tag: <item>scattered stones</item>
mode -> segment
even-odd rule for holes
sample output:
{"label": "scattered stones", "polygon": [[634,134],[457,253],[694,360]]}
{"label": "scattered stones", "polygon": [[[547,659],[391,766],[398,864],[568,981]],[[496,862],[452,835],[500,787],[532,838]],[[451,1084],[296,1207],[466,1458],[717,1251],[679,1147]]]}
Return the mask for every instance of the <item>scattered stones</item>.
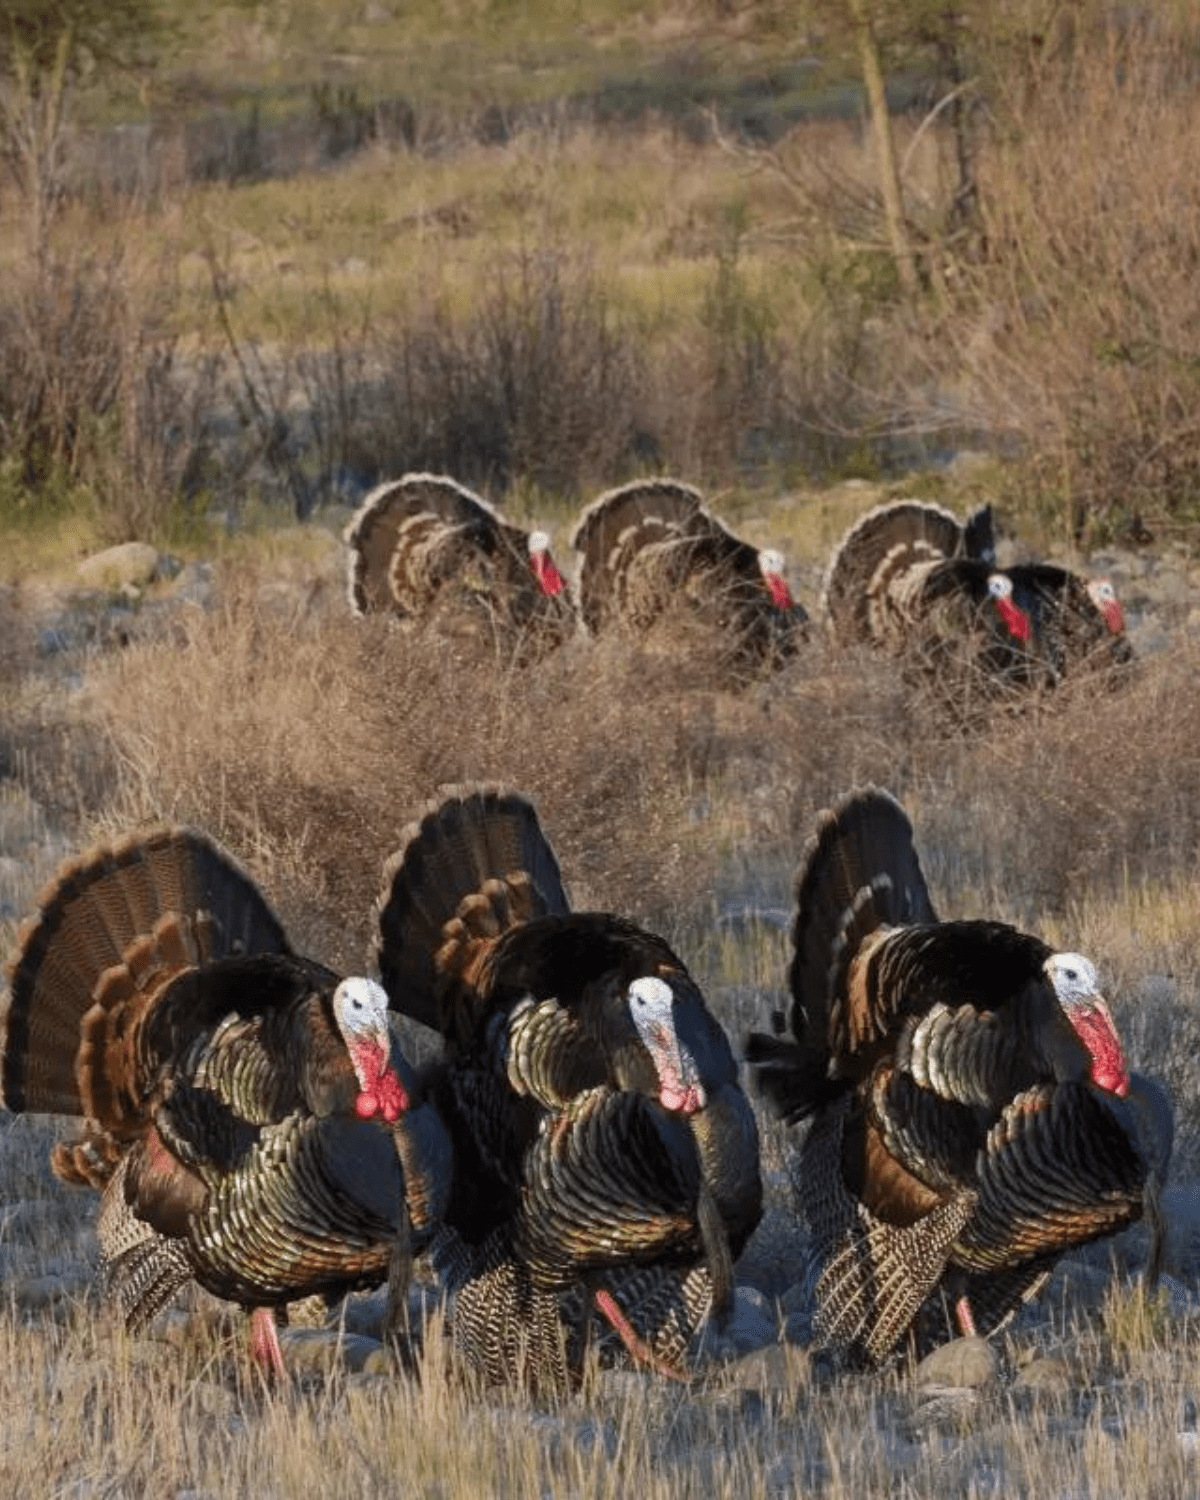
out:
{"label": "scattered stones", "polygon": [[725,1377],[734,1387],[769,1394],[787,1391],[806,1375],[808,1360],[799,1350],[779,1344],[774,1344],[756,1351],[730,1364]]}
{"label": "scattered stones", "polygon": [[341,1368],[355,1373],[378,1374],[394,1369],[391,1355],[378,1340],[333,1329],[302,1327],[279,1329],[279,1341],[286,1367],[297,1374],[326,1373]]}
{"label": "scattered stones", "polygon": [[1062,1354],[1048,1354],[1034,1357],[1018,1371],[1014,1383],[1014,1389],[1031,1391],[1051,1395],[1065,1395],[1073,1389],[1076,1383],[1076,1377],[1070,1360]]}
{"label": "scattered stones", "polygon": [[134,541],[110,547],[85,559],[78,565],[77,574],[84,586],[114,591],[141,589],[167,573],[168,565],[156,548],[146,543]]}
{"label": "scattered stones", "polygon": [[942,1390],[946,1388],[978,1389],[994,1382],[999,1376],[999,1359],[993,1346],[985,1339],[978,1337],[965,1337],[956,1339],[934,1350],[919,1363],[913,1377],[914,1386],[921,1391]]}
{"label": "scattered stones", "polygon": [[961,1432],[970,1430],[989,1409],[990,1404],[985,1394],[978,1389],[966,1387],[949,1386],[928,1391],[901,1422],[901,1433],[913,1440],[934,1432]]}

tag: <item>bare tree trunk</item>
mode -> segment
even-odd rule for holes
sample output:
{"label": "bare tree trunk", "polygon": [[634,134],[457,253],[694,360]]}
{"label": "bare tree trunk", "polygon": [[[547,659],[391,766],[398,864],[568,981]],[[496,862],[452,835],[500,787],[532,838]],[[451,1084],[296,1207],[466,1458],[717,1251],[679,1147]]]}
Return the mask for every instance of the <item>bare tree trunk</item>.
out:
{"label": "bare tree trunk", "polygon": [[18,46],[13,55],[13,86],[6,96],[0,98],[0,136],[25,201],[30,248],[39,264],[47,248],[49,228],[61,200],[65,113],[68,84],[68,66],[74,47],[75,31],[68,22],[57,37],[53,64],[47,69],[39,69],[31,54]]}
{"label": "bare tree trunk", "polygon": [[869,0],[850,0],[849,9],[853,19],[859,48],[860,62],[879,159],[879,180],[888,235],[902,288],[907,295],[915,298],[920,289],[914,255],[909,239],[905,217],[898,161],[887,101],[883,69]]}

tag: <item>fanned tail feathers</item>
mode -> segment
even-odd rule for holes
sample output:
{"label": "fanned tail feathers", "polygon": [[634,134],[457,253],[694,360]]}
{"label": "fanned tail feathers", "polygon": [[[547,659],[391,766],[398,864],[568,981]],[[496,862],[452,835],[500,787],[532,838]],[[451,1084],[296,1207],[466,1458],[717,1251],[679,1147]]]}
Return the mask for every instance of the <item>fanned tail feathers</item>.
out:
{"label": "fanned tail feathers", "polygon": [[915,851],[911,823],[898,802],[887,792],[871,786],[852,792],[821,815],[802,855],[797,876],[794,952],[789,975],[791,994],[790,1037],[782,1013],[772,1017],[773,1033],[755,1032],[747,1038],[746,1055],[758,1089],[783,1119],[794,1124],[837,1097],[844,1087],[832,1065],[845,1031],[854,1023],[845,1013],[847,972],[850,961],[872,933],[909,923],[934,920],[932,904]]}
{"label": "fanned tail feathers", "polygon": [[[655,601],[639,597],[644,591],[630,572],[631,562],[647,549],[667,550],[664,559],[693,533],[694,524],[704,517],[701,493],[683,482],[669,477],[637,480],[604,493],[586,507],[571,534],[570,545],[581,554],[579,577],[580,610],[586,627],[595,633],[611,620],[621,618],[631,610],[637,613],[653,612]],[[662,607],[661,590],[657,590],[657,606]]]}
{"label": "fanned tail feathers", "polygon": [[432,526],[442,533],[453,528],[488,526],[499,527],[503,524],[491,504],[446,476],[414,472],[380,485],[370,492],[344,530],[343,539],[349,551],[349,598],[355,614],[393,607],[396,601],[395,572],[402,544],[419,545]]}
{"label": "fanned tail feathers", "polygon": [[111,1047],[128,1059],[125,1022],[110,1022],[128,1003],[144,1008],[168,977],[185,967],[236,954],[290,951],[282,928],[253,881],[203,835],[190,829],[162,827],[96,847],[65,864],[40,897],[38,913],[23,926],[9,971],[10,994],[4,1034],[2,1075],[4,1102],[12,1110],[102,1116],[105,1107],[90,1092],[111,1093],[97,1073]]}
{"label": "fanned tail feathers", "polygon": [[399,848],[386,867],[378,905],[380,974],[393,1008],[440,1031],[445,1021],[438,1007],[439,976],[453,972],[459,974],[477,957],[477,945],[488,943],[509,927],[538,916],[567,914],[570,906],[555,853],[542,831],[533,804],[523,796],[496,786],[452,787],[404,831]]}
{"label": "fanned tail feathers", "polygon": [[851,793],[821,815],[803,854],[796,882],[796,911],[790,983],[793,1000],[791,1019],[793,1035],[814,1045],[829,1042],[834,1000],[844,991],[848,962],[869,935],[880,929],[936,920],[914,843],[912,827],[906,812],[889,792],[870,786]]}
{"label": "fanned tail feathers", "polygon": [[[823,594],[824,611],[838,640],[845,645],[868,642],[878,637],[880,610],[886,603],[887,596],[911,569],[963,554],[969,546],[963,524],[948,510],[930,502],[905,500],[876,507],[858,519],[835,549],[827,571]],[[983,521],[972,517],[971,545],[979,545],[986,534]]]}

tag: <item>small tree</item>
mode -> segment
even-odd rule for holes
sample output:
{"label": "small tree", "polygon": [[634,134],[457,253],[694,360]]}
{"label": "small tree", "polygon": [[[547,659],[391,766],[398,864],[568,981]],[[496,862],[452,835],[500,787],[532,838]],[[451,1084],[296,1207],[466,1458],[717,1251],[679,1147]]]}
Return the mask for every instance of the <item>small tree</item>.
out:
{"label": "small tree", "polygon": [[122,72],[143,62],[149,46],[162,30],[157,0],[0,0],[0,151],[28,207],[30,242],[37,256],[44,252],[47,230],[62,196],[67,114],[72,87],[83,74],[102,67]]}

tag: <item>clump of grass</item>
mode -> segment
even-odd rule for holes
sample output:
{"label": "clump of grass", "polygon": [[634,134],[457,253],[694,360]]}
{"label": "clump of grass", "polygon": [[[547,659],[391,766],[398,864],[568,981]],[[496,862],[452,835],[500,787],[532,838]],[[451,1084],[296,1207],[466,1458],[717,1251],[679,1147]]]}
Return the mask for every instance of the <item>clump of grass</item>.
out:
{"label": "clump of grass", "polygon": [[1102,1318],[1105,1335],[1114,1354],[1118,1357],[1145,1354],[1153,1350],[1168,1347],[1173,1334],[1173,1322],[1170,1309],[1170,1296],[1164,1286],[1151,1291],[1141,1280],[1124,1286],[1114,1279],[1107,1290],[1102,1311]]}

